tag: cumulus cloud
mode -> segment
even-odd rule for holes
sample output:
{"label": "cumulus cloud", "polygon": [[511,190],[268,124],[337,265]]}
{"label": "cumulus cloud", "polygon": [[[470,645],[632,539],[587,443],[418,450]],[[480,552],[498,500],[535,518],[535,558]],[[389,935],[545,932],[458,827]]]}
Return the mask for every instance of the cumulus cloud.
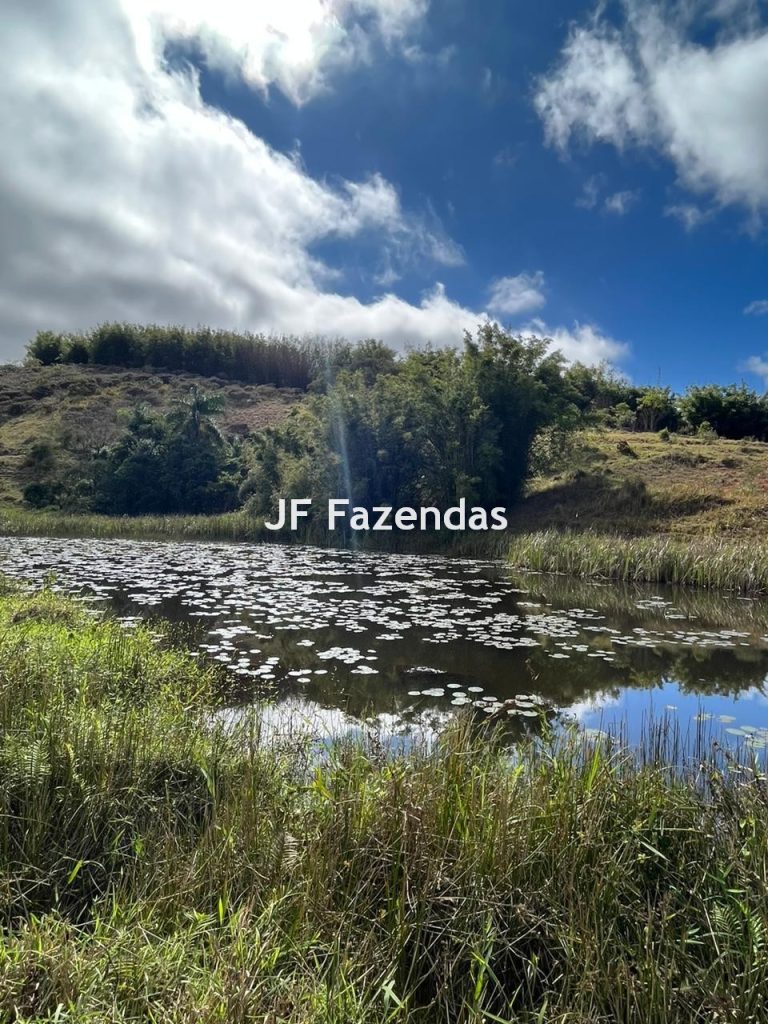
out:
{"label": "cumulus cloud", "polygon": [[751,301],[744,309],[744,314],[749,315],[768,315],[768,300],[766,299]]}
{"label": "cumulus cloud", "polygon": [[764,356],[752,356],[743,362],[741,369],[747,372],[754,374],[762,379],[763,386],[768,388],[768,359]]}
{"label": "cumulus cloud", "polygon": [[564,150],[574,137],[624,148],[633,145],[653,147],[673,162],[682,184],[695,192],[712,195],[719,204],[740,204],[753,213],[768,207],[768,29],[751,18],[735,18],[733,8],[745,5],[729,3],[726,9],[708,7],[708,18],[728,18],[707,46],[695,38],[702,3],[685,4],[672,9],[625,0],[623,24],[609,25],[600,8],[588,26],[573,27],[556,66],[538,82],[535,103],[550,143]]}
{"label": "cumulus cloud", "polygon": [[531,323],[529,333],[552,340],[552,349],[559,350],[569,362],[578,362],[588,365],[596,365],[603,362],[614,364],[621,362],[629,353],[629,346],[625,343],[604,334],[594,325],[576,323],[571,329],[562,326],[550,327],[541,320],[535,320]]}
{"label": "cumulus cloud", "polygon": [[[4,79],[0,100],[0,221],[0,356],[15,359],[37,329],[79,330],[108,319],[209,325],[235,329],[382,338],[394,346],[455,343],[487,315],[451,299],[441,284],[432,285],[416,302],[405,301],[391,289],[411,266],[457,267],[465,258],[431,209],[406,210],[394,185],[377,173],[357,182],[313,179],[296,155],[278,152],[236,119],[204,102],[194,69],[167,60],[169,42],[194,42],[209,62],[233,72],[257,89],[280,88],[297,104],[327,86],[330,75],[346,62],[368,60],[377,47],[408,49],[427,0],[260,0],[260,4],[164,0],[36,0],[5,0],[0,48]],[[326,243],[365,247],[383,294],[366,303],[343,291],[344,273],[320,256]],[[515,316],[542,306],[544,277],[538,273],[495,280],[490,290],[494,310]],[[592,326],[550,332],[567,356],[589,362],[621,357],[626,348]]]}
{"label": "cumulus cloud", "polygon": [[[175,4],[167,0],[74,0],[70,2],[8,0],[0,46],[4,77],[0,106],[4,158],[0,165],[0,342],[5,358],[20,356],[25,341],[39,328],[80,329],[106,319],[210,324],[227,328],[383,337],[394,344],[453,341],[481,315],[459,306],[437,287],[414,306],[388,293],[367,304],[337,292],[342,275],[317,255],[318,246],[333,240],[376,247],[393,275],[413,262],[450,267],[463,262],[462,250],[445,234],[432,211],[404,211],[396,188],[378,174],[361,181],[324,182],[311,178],[296,156],[276,152],[239,121],[203,102],[194,70],[169,67],[163,56],[167,40],[195,35],[209,56],[240,38],[241,72],[256,83],[273,81],[289,94],[314,87],[333,61],[314,34],[307,50],[303,21],[285,22],[284,8],[310,10],[344,51],[345,38],[362,48],[362,37],[397,46],[424,8],[422,1],[364,0],[296,5]],[[265,23],[276,39],[274,51],[255,43]]]}
{"label": "cumulus cloud", "polygon": [[491,312],[503,315],[514,315],[539,309],[545,304],[544,285],[544,275],[540,270],[532,274],[522,273],[516,276],[501,277],[492,282],[489,290],[488,307]]}
{"label": "cumulus cloud", "polygon": [[125,12],[131,18],[145,66],[152,66],[168,40],[193,43],[212,67],[238,75],[248,84],[264,92],[274,85],[297,104],[302,103],[328,87],[328,76],[341,69],[370,62],[373,48],[377,43],[389,49],[398,48],[410,59],[415,52],[424,53],[410,37],[427,12],[428,0],[259,0],[254,3],[228,0],[125,0]]}

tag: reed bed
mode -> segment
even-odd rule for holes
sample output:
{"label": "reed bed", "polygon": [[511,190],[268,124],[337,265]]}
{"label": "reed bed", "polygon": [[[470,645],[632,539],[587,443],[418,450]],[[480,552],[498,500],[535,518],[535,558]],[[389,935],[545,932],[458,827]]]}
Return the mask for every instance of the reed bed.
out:
{"label": "reed bed", "polygon": [[607,534],[545,531],[511,537],[507,556],[514,567],[531,571],[559,573],[576,577],[589,577],[626,582],[665,583],[715,589],[749,595],[768,593],[768,546],[751,540],[738,541],[713,537],[692,537],[685,540],[663,536],[633,538]]}
{"label": "reed bed", "polygon": [[86,537],[100,539],[124,538],[137,540],[148,539],[223,541],[263,541],[273,536],[264,528],[262,519],[249,516],[240,511],[215,515],[143,516],[137,517],[82,514],[52,513],[11,509],[4,509],[0,515],[0,535],[20,536]]}
{"label": "reed bed", "polygon": [[691,748],[670,725],[654,726],[638,752],[569,732],[531,740],[510,751],[489,728],[462,718],[434,745],[395,755],[372,737],[363,742],[335,741],[319,753],[305,741],[265,732],[258,707],[233,717],[216,714],[222,700],[217,676],[142,627],[130,633],[53,593],[8,593],[0,601],[0,1021],[330,1022],[627,1022],[762,1021],[768,972],[768,794],[759,765]]}

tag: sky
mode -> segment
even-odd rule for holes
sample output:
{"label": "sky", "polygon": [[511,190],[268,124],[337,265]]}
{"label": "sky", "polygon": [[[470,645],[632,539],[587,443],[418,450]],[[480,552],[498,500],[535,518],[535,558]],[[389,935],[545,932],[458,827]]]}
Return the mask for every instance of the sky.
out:
{"label": "sky", "polygon": [[383,339],[398,349],[460,344],[463,333],[490,318],[521,334],[549,337],[570,361],[608,362],[635,382],[670,385],[744,380],[759,391],[768,386],[768,5],[750,0],[685,0],[676,4],[484,0],[35,0],[3,0],[0,102],[0,359],[18,360],[36,330],[81,331],[106,320],[175,323],[284,334]]}

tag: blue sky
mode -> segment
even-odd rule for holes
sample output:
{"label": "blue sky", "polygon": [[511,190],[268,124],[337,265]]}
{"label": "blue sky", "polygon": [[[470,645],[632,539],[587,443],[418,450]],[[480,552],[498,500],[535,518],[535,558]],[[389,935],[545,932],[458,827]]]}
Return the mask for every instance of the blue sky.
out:
{"label": "blue sky", "polygon": [[266,0],[253,10],[233,0],[146,0],[62,5],[46,0],[38,8],[13,0],[1,47],[9,78],[0,110],[13,135],[15,157],[0,173],[0,212],[7,214],[4,285],[0,284],[1,336],[6,358],[15,358],[31,333],[42,327],[77,329],[114,317],[282,332],[383,337],[396,346],[457,343],[464,328],[489,315],[520,331],[551,336],[570,358],[607,359],[637,381],[670,384],[744,379],[759,389],[768,378],[768,228],[768,33],[764,5],[735,0],[674,6],[565,3],[516,5],[500,0]]}

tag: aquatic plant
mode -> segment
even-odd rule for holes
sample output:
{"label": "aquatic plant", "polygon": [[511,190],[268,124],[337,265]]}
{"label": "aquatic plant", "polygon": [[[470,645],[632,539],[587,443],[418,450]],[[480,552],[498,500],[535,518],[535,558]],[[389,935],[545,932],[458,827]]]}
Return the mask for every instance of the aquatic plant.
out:
{"label": "aquatic plant", "polygon": [[718,589],[746,594],[768,593],[768,547],[750,540],[741,541],[704,536],[684,539],[664,536],[648,537],[632,537],[584,532],[544,531],[511,537],[507,558],[514,567],[528,570],[633,582],[667,583]]}

